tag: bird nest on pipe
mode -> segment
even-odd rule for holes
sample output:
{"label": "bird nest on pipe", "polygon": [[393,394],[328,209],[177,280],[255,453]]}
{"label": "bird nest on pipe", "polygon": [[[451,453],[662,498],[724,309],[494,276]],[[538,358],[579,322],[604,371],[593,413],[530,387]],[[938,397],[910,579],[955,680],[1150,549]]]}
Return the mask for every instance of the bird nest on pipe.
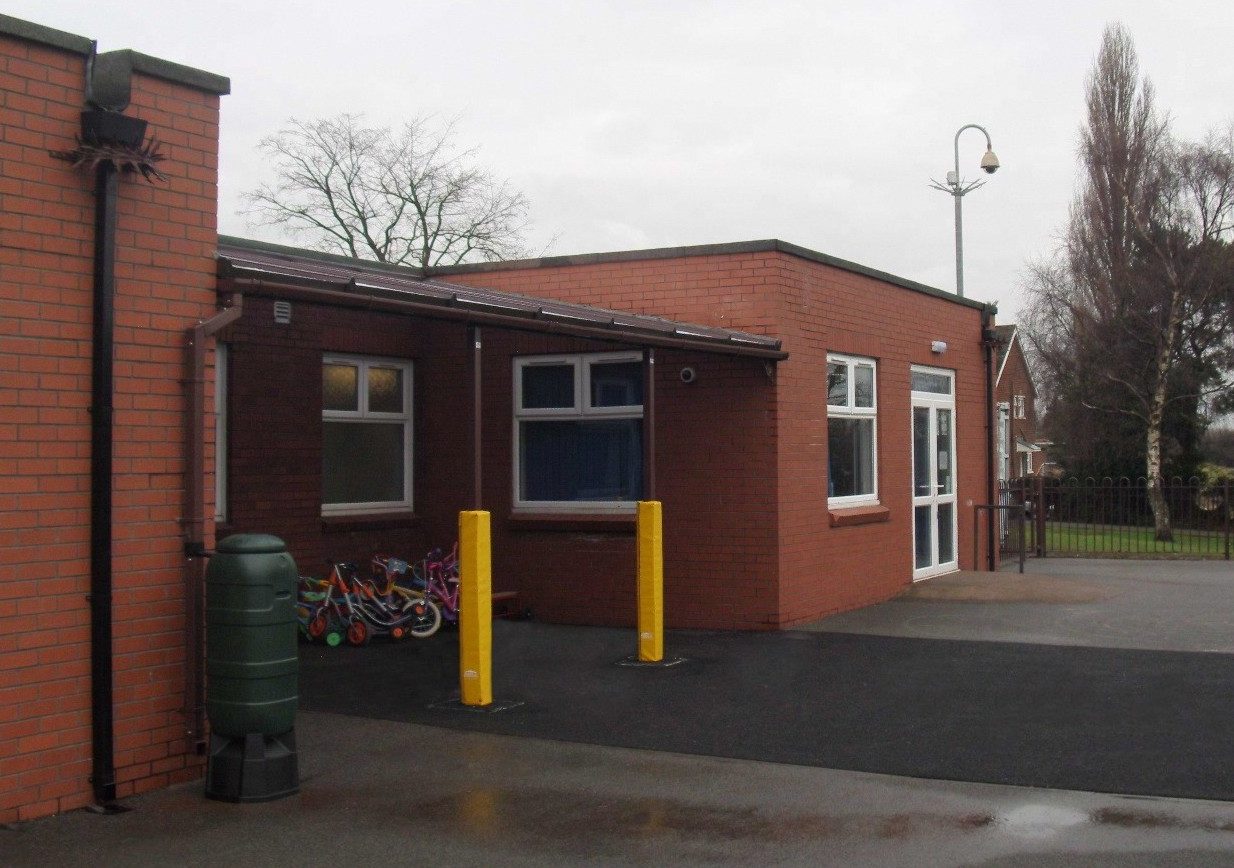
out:
{"label": "bird nest on pipe", "polygon": [[92,142],[76,137],[76,148],[68,151],[49,151],[52,157],[71,163],[74,168],[88,167],[92,172],[105,163],[109,163],[121,174],[140,173],[144,179],[151,183],[155,180],[164,181],[168,179],[157,169],[157,164],[166,158],[161,151],[161,143],[152,137],[137,145],[109,141]]}

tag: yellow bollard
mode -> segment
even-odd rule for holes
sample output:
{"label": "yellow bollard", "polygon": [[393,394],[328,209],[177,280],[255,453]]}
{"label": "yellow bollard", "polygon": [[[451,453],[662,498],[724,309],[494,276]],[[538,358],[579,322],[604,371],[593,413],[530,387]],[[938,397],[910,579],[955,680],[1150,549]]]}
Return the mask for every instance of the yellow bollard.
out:
{"label": "yellow bollard", "polygon": [[638,620],[638,657],[640,662],[661,662],[663,658],[663,551],[662,504],[658,501],[640,501],[637,505],[637,598]]}
{"label": "yellow bollard", "polygon": [[490,514],[486,511],[462,511],[459,518],[460,560],[459,612],[460,678],[460,695],[462,704],[469,706],[487,706],[492,704],[492,623]]}

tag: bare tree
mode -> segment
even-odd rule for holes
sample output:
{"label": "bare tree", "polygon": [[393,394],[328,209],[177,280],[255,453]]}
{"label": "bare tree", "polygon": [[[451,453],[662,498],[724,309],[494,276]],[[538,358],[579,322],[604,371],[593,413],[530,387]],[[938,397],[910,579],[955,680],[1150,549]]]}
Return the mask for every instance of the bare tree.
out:
{"label": "bare tree", "polygon": [[1169,510],[1163,492],[1162,434],[1171,403],[1196,407],[1229,390],[1229,259],[1223,239],[1230,231],[1234,204],[1234,137],[1212,137],[1203,144],[1178,144],[1171,139],[1166,121],[1156,111],[1151,83],[1141,77],[1132,39],[1120,25],[1108,26],[1087,90],[1087,126],[1083,129],[1080,152],[1085,180],[1072,209],[1061,256],[1034,269],[1030,286],[1032,305],[1030,334],[1050,381],[1086,408],[1131,417],[1142,430],[1147,491],[1158,540],[1172,539]]}
{"label": "bare tree", "polygon": [[245,194],[246,212],[254,223],[283,227],[324,251],[389,263],[425,267],[456,264],[470,260],[501,260],[523,255],[522,238],[528,223],[528,202],[523,195],[472,164],[476,149],[457,150],[453,143],[453,124],[440,126],[425,118],[414,119],[398,130],[364,125],[359,115],[343,114],[334,118],[303,121],[292,119],[283,130],[262,140],[260,150],[271,162],[274,180]]}

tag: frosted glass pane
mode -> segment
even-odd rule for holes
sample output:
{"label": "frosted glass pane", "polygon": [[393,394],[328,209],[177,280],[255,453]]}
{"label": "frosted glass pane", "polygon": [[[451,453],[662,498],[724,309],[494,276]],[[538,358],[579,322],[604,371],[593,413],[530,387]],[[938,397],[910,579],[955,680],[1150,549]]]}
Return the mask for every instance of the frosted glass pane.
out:
{"label": "frosted glass pane", "polygon": [[325,410],[358,411],[358,382],[359,368],[353,365],[334,363],[326,363],[323,367],[323,405]]}
{"label": "frosted glass pane", "polygon": [[401,502],[405,500],[404,461],[405,440],[403,423],[323,422],[323,502],[327,504]]}
{"label": "frosted glass pane", "polygon": [[403,413],[403,370],[395,368],[371,367],[368,372],[368,408],[369,412]]}

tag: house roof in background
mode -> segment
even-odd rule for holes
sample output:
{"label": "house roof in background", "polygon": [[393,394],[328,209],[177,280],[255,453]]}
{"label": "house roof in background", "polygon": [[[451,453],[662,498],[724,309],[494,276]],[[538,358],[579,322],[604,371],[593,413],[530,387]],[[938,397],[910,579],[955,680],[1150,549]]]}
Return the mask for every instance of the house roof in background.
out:
{"label": "house roof in background", "polygon": [[423,276],[418,269],[387,265],[220,235],[218,251],[220,290],[283,297],[293,295],[329,304],[387,310],[530,331],[562,334],[640,345],[688,349],[777,360],[788,358],[777,338],[608,309],[462,285]]}
{"label": "house roof in background", "polygon": [[999,349],[999,358],[995,382],[996,386],[1001,380],[1002,374],[1018,331],[1018,326],[1013,323],[993,326],[994,340]]}

